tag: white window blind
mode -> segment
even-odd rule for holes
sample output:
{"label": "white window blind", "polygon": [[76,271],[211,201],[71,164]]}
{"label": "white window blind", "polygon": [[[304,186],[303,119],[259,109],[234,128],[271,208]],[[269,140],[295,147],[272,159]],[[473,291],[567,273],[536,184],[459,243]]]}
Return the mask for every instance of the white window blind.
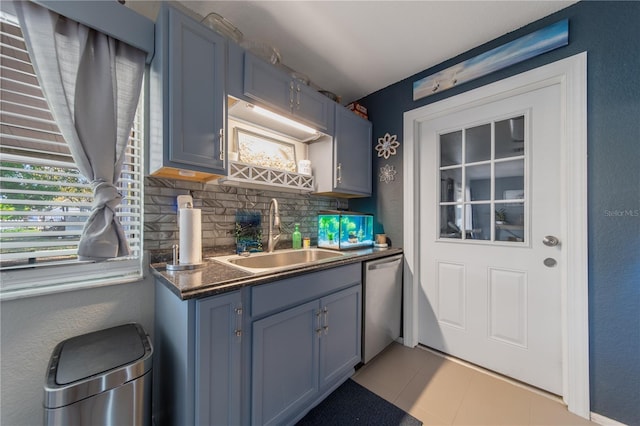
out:
{"label": "white window blind", "polygon": [[[60,281],[66,285],[75,280],[70,275],[78,275],[59,270],[54,273],[41,271],[57,267],[77,267],[82,263],[77,260],[76,252],[83,226],[90,213],[93,196],[89,182],[77,171],[68,147],[51,114],[36,77],[17,20],[3,13],[0,17],[1,54],[0,131],[0,266],[2,273],[1,291],[18,290],[26,287],[51,286]],[[108,262],[96,269],[100,270],[94,279],[115,279],[119,276],[139,277],[141,265],[142,204],[143,178],[142,174],[143,114],[141,100],[134,122],[118,187],[124,199],[117,210],[117,215],[124,228],[132,253],[129,257]],[[91,277],[91,266],[84,264],[82,268],[84,278]],[[130,269],[123,264],[135,265]]]}

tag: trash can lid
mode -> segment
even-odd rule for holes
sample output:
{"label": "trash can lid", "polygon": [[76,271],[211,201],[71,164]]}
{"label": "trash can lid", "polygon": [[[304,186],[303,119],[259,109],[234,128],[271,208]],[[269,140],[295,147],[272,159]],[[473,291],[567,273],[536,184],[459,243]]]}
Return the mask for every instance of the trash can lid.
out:
{"label": "trash can lid", "polygon": [[90,333],[68,339],[58,344],[52,354],[49,364],[45,386],[45,407],[52,408],[59,407],[116,387],[142,376],[151,369],[152,347],[147,335],[139,324],[132,323]]}
{"label": "trash can lid", "polygon": [[133,324],[124,325],[71,338],[64,342],[59,357],[56,378],[56,383],[60,385],[68,384],[130,363],[142,357],[146,352],[136,328]]}

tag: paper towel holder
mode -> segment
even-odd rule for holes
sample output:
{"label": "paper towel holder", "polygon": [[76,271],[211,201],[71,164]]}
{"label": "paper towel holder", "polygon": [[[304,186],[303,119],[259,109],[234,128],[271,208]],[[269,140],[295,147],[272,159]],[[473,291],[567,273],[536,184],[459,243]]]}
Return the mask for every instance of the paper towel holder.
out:
{"label": "paper towel holder", "polygon": [[[172,263],[166,263],[166,270],[171,271],[175,271],[192,270],[200,268],[204,266],[204,262],[199,263],[187,264],[180,264],[178,258],[178,245],[174,244],[172,247]],[[177,195],[177,222],[179,227],[180,221],[180,208],[193,208],[193,198],[189,195]]]}
{"label": "paper towel holder", "polygon": [[178,260],[178,245],[174,244],[172,247],[172,263],[166,263],[166,271],[177,271],[192,270],[200,268],[204,266],[204,262],[195,264],[180,264]]}
{"label": "paper towel holder", "polygon": [[176,219],[179,227],[180,221],[180,209],[183,208],[193,208],[193,199],[191,195],[178,195],[177,198],[177,217]]}

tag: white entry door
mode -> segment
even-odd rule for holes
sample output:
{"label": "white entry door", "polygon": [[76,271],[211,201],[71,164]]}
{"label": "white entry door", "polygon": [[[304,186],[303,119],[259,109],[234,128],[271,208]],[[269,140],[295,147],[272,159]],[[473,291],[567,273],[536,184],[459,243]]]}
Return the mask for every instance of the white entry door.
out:
{"label": "white entry door", "polygon": [[419,342],[425,345],[557,394],[562,394],[562,311],[561,307],[565,230],[560,213],[563,182],[560,177],[562,126],[560,85],[556,84],[485,104],[460,108],[447,115],[422,122],[420,129],[420,257]]}

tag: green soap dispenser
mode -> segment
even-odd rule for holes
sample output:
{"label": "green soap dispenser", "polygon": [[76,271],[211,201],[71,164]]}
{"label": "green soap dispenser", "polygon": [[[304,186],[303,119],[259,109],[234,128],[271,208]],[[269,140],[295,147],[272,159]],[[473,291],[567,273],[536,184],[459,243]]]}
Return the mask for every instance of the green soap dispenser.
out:
{"label": "green soap dispenser", "polygon": [[301,234],[299,230],[299,224],[295,222],[295,229],[293,233],[292,234],[292,243],[293,249],[301,249],[302,247]]}

